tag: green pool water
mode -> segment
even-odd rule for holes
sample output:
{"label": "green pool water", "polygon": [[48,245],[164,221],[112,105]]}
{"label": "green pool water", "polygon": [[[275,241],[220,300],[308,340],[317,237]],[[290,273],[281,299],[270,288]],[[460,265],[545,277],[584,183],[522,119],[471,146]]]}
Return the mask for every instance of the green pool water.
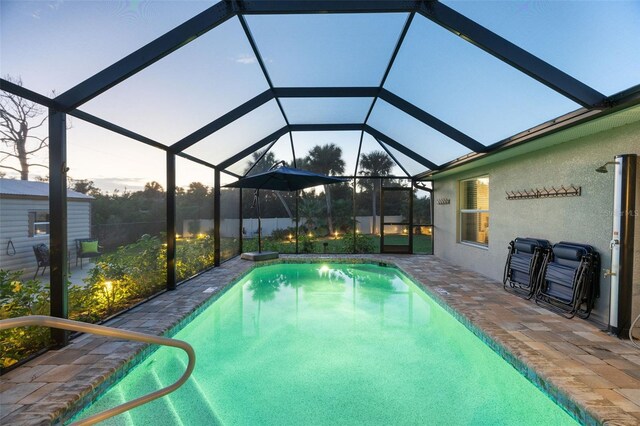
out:
{"label": "green pool water", "polygon": [[[196,369],[188,383],[170,395],[109,420],[103,424],[169,425],[279,425],[368,424],[481,425],[556,425],[577,424],[572,418],[396,269],[374,265],[314,264],[280,264],[256,268],[174,336],[192,343],[197,355]],[[182,374],[187,357],[179,350],[159,349],[80,415],[85,417],[168,384]]]}

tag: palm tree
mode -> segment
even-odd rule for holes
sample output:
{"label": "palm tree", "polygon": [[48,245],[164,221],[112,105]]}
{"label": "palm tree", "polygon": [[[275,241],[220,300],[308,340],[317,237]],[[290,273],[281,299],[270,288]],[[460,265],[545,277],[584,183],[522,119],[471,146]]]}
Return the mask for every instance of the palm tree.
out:
{"label": "palm tree", "polygon": [[305,218],[304,226],[310,231],[315,229],[319,225],[317,220],[320,216],[322,208],[322,202],[316,197],[315,190],[307,191],[301,193],[299,208],[299,215],[301,218]]}
{"label": "palm tree", "polygon": [[[310,171],[327,175],[340,175],[344,173],[345,163],[342,157],[342,149],[332,143],[321,146],[317,145],[310,150],[304,162],[306,166]],[[324,185],[324,189],[326,201],[327,213],[327,224],[330,235],[334,233],[331,209],[331,194],[329,185]]]}
{"label": "palm tree", "polygon": [[[394,163],[387,153],[383,151],[373,151],[368,154],[363,154],[360,162],[362,174],[366,176],[388,176],[390,173]],[[372,179],[372,200],[372,218],[373,232],[376,233],[376,217],[377,213],[376,208],[377,194],[380,189],[381,179]]]}

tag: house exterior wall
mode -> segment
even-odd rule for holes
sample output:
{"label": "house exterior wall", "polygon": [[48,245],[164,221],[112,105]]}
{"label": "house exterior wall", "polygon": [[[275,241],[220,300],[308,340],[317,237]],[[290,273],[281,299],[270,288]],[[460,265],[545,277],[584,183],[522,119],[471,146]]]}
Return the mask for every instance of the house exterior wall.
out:
{"label": "house exterior wall", "polygon": [[[640,122],[635,122],[501,161],[447,176],[434,182],[435,199],[450,198],[450,205],[434,205],[434,254],[439,257],[480,273],[493,279],[501,281],[509,242],[519,236],[549,239],[552,243],[567,241],[591,244],[600,252],[603,268],[610,268],[610,253],[609,244],[612,237],[613,173],[596,173],[595,169],[619,154],[633,153],[640,154]],[[490,181],[490,231],[488,247],[477,247],[458,242],[459,180],[488,174]],[[571,184],[582,187],[582,195],[578,197],[513,200],[506,200],[506,191],[522,190]],[[610,280],[601,276],[600,295],[592,315],[597,320],[607,324]],[[634,291],[636,312],[640,312],[640,286],[638,280],[640,276],[640,256],[636,245]]]}
{"label": "house exterior wall", "polygon": [[[49,236],[37,236],[29,237],[29,225],[28,212],[33,211],[49,211],[48,199],[30,197],[17,198],[2,197],[0,201],[0,268],[6,270],[23,270],[25,279],[32,277],[36,270],[37,263],[32,246],[43,243],[49,246]],[[90,201],[77,201],[69,200],[67,209],[68,221],[68,243],[70,262],[75,265],[76,252],[75,247],[75,238],[90,238]],[[13,244],[16,253],[11,256],[12,250],[7,254],[7,246],[10,240]]]}

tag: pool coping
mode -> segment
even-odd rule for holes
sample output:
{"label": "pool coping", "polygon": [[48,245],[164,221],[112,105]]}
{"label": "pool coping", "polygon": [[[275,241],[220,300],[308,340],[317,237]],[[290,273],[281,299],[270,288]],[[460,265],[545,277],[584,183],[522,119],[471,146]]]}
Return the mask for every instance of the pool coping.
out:
{"label": "pool coping", "polygon": [[[169,336],[174,335],[242,278],[256,268],[269,265],[288,263],[382,263],[398,269],[448,312],[575,418],[585,424],[637,424],[640,420],[608,400],[599,405],[589,405],[589,401],[574,392],[570,383],[563,383],[540,367],[540,360],[535,357],[525,357],[504,335],[488,329],[469,311],[456,307],[456,288],[443,289],[442,280],[421,277],[421,263],[416,263],[419,258],[442,270],[449,268],[455,273],[470,274],[489,289],[504,292],[497,282],[449,264],[433,256],[419,256],[375,255],[308,255],[284,256],[279,259],[255,263],[244,261],[237,258],[198,276],[178,287],[176,291],[161,295],[150,302],[157,307],[165,301],[167,305],[175,304],[180,293],[187,293],[187,306],[180,306],[181,313],[168,318],[166,314],[156,312],[156,308],[147,304],[142,305],[112,320],[109,325]],[[156,349],[143,344],[119,342],[114,353],[104,356],[100,367],[90,368],[85,373],[71,374],[71,379],[56,387],[52,382],[32,393],[36,394],[51,386],[53,396],[29,402],[29,396],[17,402],[18,409],[6,416],[0,416],[0,421],[8,423],[14,421],[23,424],[59,424],[66,421],[99,396]],[[48,358],[64,357],[66,352],[83,351],[90,355],[92,348],[102,348],[105,344],[104,339],[91,336],[82,336],[69,346],[58,351],[52,351],[5,375],[12,382],[40,383],[50,370],[39,372],[38,368],[47,365]],[[163,325],[141,320],[147,315],[154,315],[162,319]],[[610,338],[610,345],[625,343],[617,339]],[[7,385],[0,388],[0,396],[5,395]],[[579,325],[585,329],[587,322],[581,321]],[[629,401],[634,414],[638,410]],[[30,373],[35,373],[30,380],[25,380]],[[1,400],[4,408],[10,405]],[[590,329],[598,331],[592,324]]]}

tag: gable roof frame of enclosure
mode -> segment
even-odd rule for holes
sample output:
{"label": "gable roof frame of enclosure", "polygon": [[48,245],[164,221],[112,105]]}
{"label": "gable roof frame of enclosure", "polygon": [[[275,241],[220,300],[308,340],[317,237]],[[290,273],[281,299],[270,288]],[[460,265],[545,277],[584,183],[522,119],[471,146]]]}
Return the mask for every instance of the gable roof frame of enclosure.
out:
{"label": "gable roof frame of enclosure", "polygon": [[[274,2],[258,1],[226,0],[218,3],[117,62],[53,99],[58,109],[91,120],[96,124],[116,130],[123,134],[128,131],[77,110],[79,106],[237,15],[268,85],[268,90],[181,139],[169,148],[171,152],[185,156],[185,149],[274,98],[290,133],[292,149],[294,148],[291,124],[280,101],[281,97],[295,97],[300,98],[369,96],[374,98],[364,122],[366,126],[377,99],[381,99],[467,148],[477,154],[486,153],[489,149],[464,133],[389,91],[383,87],[407,32],[416,13],[432,21],[584,107],[589,110],[600,110],[610,105],[607,97],[556,68],[439,2],[422,0],[410,1],[381,0],[376,2],[315,0],[302,2],[290,0]],[[244,15],[332,13],[383,13],[388,12],[408,12],[408,17],[378,88],[323,88],[314,87],[292,88],[275,88]],[[426,173],[431,173],[456,161],[443,164],[439,167],[427,159],[430,166]],[[411,150],[405,149],[403,153],[424,165],[424,157],[418,161]],[[138,135],[134,139],[160,147],[148,138]],[[229,163],[224,161],[217,166]]]}
{"label": "gable roof frame of enclosure", "polygon": [[[475,152],[481,152],[485,149],[483,145],[439,119],[381,87],[300,87],[272,88],[267,90],[180,140],[169,147],[172,152],[179,153],[190,147],[229,124],[274,99],[278,101],[282,98],[320,98],[324,97],[333,98],[342,97],[346,98],[363,97],[379,98],[385,101],[437,131]],[[357,130],[358,123],[349,125],[341,124],[326,124],[321,130],[332,130],[336,131]],[[283,110],[281,110],[287,123],[286,128],[290,131],[312,131],[314,128],[312,124],[301,124],[293,125],[289,123]],[[402,148],[404,154],[424,165],[424,158],[409,150]],[[233,163],[226,160],[217,165],[223,169]],[[428,160],[430,170],[435,170],[440,168]],[[389,139],[386,135],[382,139]],[[401,145],[395,141],[394,145]],[[365,121],[362,126],[367,126]]]}
{"label": "gable roof frame of enclosure", "polygon": [[[283,97],[309,98],[324,97],[374,97],[364,121],[375,137],[377,131],[367,123],[377,99],[381,99],[472,151],[463,157],[438,165],[418,155],[395,140],[390,140],[390,145],[422,164],[429,164],[428,171],[412,176],[420,180],[440,170],[480,158],[492,152],[592,118],[600,112],[606,112],[623,102],[635,102],[637,87],[623,96],[609,98],[452,9],[436,1],[425,0],[409,1],[381,0],[374,2],[317,0],[301,2],[292,0],[274,2],[233,0],[224,0],[214,5],[182,24],[53,99],[30,91],[5,80],[1,80],[2,89],[18,94],[59,111],[64,112],[151,146],[169,151],[209,167],[228,165],[229,161],[225,160],[216,165],[185,153],[185,149],[271,100],[275,99],[290,135],[294,161],[295,153],[291,124],[280,101]],[[483,145],[462,132],[384,88],[384,84],[416,13],[432,21],[481,49],[581,105],[583,108],[488,146]],[[168,148],[154,140],[77,109],[81,105],[237,15],[269,87],[268,90],[181,139]],[[385,13],[390,12],[408,12],[408,16],[379,85],[375,87],[310,87],[278,88],[274,86],[244,15],[336,13]],[[389,140],[388,135],[378,134],[377,140]],[[345,129],[350,126],[336,126],[336,130]],[[226,170],[221,170],[232,175],[236,174]]]}
{"label": "gable roof frame of enclosure", "polygon": [[[28,96],[42,104],[157,148],[163,149],[210,167],[229,165],[227,159],[216,165],[183,152],[185,149],[271,100],[275,99],[291,138],[292,152],[294,148],[291,124],[280,101],[283,97],[309,98],[320,97],[374,97],[363,124],[377,136],[376,140],[389,140],[388,136],[381,134],[367,123],[377,99],[381,99],[467,148],[473,153],[437,166],[392,139],[390,145],[422,164],[429,164],[428,170],[413,177],[422,178],[440,169],[450,167],[485,155],[495,150],[510,146],[526,137],[553,131],[562,123],[573,124],[581,118],[589,119],[597,112],[608,109],[618,103],[533,55],[438,1],[424,0],[409,1],[381,0],[375,2],[316,0],[302,2],[289,0],[275,2],[232,0],[224,0],[214,5],[117,62],[51,100],[34,92]],[[416,13],[428,19],[584,107],[581,109],[486,147],[462,132],[384,88],[384,84]],[[269,89],[173,144],[169,148],[151,139],[76,109],[81,105],[237,15],[268,85]],[[310,87],[278,88],[274,86],[244,15],[336,13],[386,13],[391,12],[408,12],[408,16],[378,87],[358,87],[344,88]],[[3,79],[1,88],[16,93],[26,91]],[[338,125],[335,130],[344,130],[350,126]],[[304,126],[297,129],[313,129]]]}

